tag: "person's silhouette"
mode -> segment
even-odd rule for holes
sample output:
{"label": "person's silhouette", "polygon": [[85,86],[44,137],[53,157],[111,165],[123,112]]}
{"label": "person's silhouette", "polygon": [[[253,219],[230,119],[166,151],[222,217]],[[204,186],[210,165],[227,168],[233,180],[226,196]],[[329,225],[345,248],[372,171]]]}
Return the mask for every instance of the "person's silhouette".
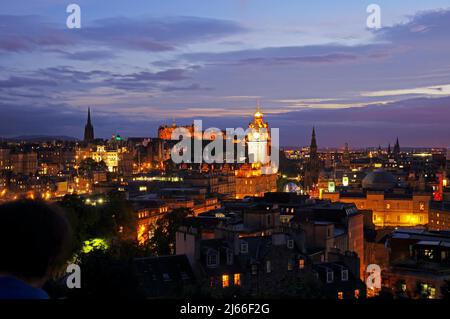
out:
{"label": "person's silhouette", "polygon": [[48,296],[41,288],[64,261],[68,248],[70,236],[70,226],[65,217],[57,208],[40,201],[20,200],[0,205],[0,299],[48,299]]}

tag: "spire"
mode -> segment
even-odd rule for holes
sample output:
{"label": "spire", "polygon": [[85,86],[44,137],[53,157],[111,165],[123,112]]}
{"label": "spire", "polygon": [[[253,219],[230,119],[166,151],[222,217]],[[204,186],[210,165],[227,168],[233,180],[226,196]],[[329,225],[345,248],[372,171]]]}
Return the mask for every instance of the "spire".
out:
{"label": "spire", "polygon": [[400,148],[399,141],[398,137],[397,137],[395,145],[393,151],[395,155],[398,155],[400,152]]}
{"label": "spire", "polygon": [[94,139],[94,130],[93,126],[91,122],[91,117],[90,108],[89,106],[88,111],[87,122],[85,126],[84,135],[84,141],[87,142],[92,142]]}
{"label": "spire", "polygon": [[87,124],[90,125],[91,125],[91,118],[90,107],[88,107],[88,111]]}
{"label": "spire", "polygon": [[317,149],[317,144],[316,139],[315,128],[313,125],[312,135],[310,148],[313,149],[313,147],[316,151]]}
{"label": "spire", "polygon": [[262,121],[263,115],[263,113],[261,111],[260,102],[258,98],[257,100],[257,104],[256,111],[254,115],[255,121]]}

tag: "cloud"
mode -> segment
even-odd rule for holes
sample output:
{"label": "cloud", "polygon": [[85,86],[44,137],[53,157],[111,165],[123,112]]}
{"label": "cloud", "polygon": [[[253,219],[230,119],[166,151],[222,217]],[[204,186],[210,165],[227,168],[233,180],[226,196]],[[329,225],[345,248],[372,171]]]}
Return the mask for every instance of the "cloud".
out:
{"label": "cloud", "polygon": [[117,57],[117,55],[111,51],[103,50],[91,50],[87,51],[81,51],[72,53],[70,52],[64,52],[63,55],[66,58],[70,60],[88,61],[101,60],[105,60],[112,59]]}
{"label": "cloud", "polygon": [[422,87],[406,89],[388,90],[369,92],[365,92],[361,93],[361,96],[370,97],[397,96],[406,95],[423,95],[432,96],[437,95],[446,96],[450,96],[450,84],[445,84],[443,85],[432,86],[426,87]]}
{"label": "cloud", "polygon": [[[38,16],[22,16],[0,15],[0,50],[9,52],[32,51],[37,49],[65,47],[78,45],[97,46],[105,46],[115,49],[121,49],[154,52],[170,51],[180,46],[193,43],[214,40],[247,31],[244,27],[232,21],[216,19],[184,16],[155,18],[149,17],[141,18],[115,17],[96,20],[78,30],[70,30],[61,25],[48,22],[45,18]],[[82,53],[74,53],[68,56],[77,59],[85,59],[99,56],[90,51]],[[111,53],[102,52],[111,58]]]}
{"label": "cloud", "polygon": [[163,90],[163,91],[167,92],[182,91],[210,91],[214,89],[206,87],[201,87],[200,84],[196,83],[193,83],[193,84],[186,86],[179,87],[173,86],[164,87]]}
{"label": "cloud", "polygon": [[153,87],[158,87],[158,84],[163,83],[179,81],[189,79],[187,75],[187,70],[185,69],[175,68],[177,69],[169,69],[157,72],[145,71],[138,72],[129,74],[113,74],[110,78],[103,81],[103,84],[112,86],[116,88],[127,90],[140,90]]}
{"label": "cloud", "polygon": [[16,76],[12,76],[5,80],[0,80],[0,88],[16,88],[21,87],[42,86],[51,86],[53,87],[58,85],[58,84],[55,80],[24,77]]}
{"label": "cloud", "polygon": [[58,28],[55,25],[48,22],[42,17],[30,15],[26,16],[0,15],[0,51],[14,52],[31,51],[40,48],[45,48],[62,47],[74,44],[74,38],[67,34],[64,29]]}
{"label": "cloud", "polygon": [[439,9],[420,12],[412,16],[410,16],[406,22],[396,24],[392,26],[386,26],[374,32],[378,40],[386,40],[399,45],[402,44],[407,44],[415,46],[420,46],[426,43],[432,43],[435,45],[444,45],[449,46],[450,36],[449,29],[450,31],[450,10],[446,9]]}
{"label": "cloud", "polygon": [[384,44],[368,44],[356,46],[351,46],[335,44],[326,44],[321,45],[274,47],[268,47],[257,49],[241,50],[216,53],[201,52],[184,54],[182,57],[190,61],[202,61],[207,64],[240,66],[247,65],[274,65],[297,64],[324,64],[351,63],[363,59],[384,59],[390,56],[393,50],[392,46]]}

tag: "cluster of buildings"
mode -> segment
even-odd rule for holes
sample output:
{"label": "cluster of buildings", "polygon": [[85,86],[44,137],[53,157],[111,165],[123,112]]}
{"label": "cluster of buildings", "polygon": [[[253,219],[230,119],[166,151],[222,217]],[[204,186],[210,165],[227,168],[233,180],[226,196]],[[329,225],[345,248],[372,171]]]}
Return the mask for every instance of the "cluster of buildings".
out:
{"label": "cluster of buildings", "polygon": [[[271,135],[263,114],[258,108],[248,126],[252,131],[245,138],[227,137],[225,132],[221,132],[223,138],[231,138],[234,146],[243,144],[245,158],[253,157],[253,161],[222,161],[218,163],[172,162],[171,151],[177,142],[171,139],[176,128],[183,128],[204,146],[216,138],[198,132],[194,126],[165,125],[158,128],[157,137],[137,137],[123,138],[118,134],[108,140],[96,139],[89,109],[82,141],[1,141],[0,146],[0,202],[24,197],[57,200],[67,194],[75,194],[84,198],[89,205],[101,205],[105,194],[112,190],[123,192],[134,209],[137,218],[136,239],[143,245],[152,237],[152,226],[167,213],[178,208],[187,208],[191,213],[176,233],[174,255],[137,258],[135,262],[141,276],[140,282],[149,297],[171,297],[194,286],[213,295],[321,297],[340,299],[356,299],[375,296],[384,290],[396,298],[440,298],[450,276],[450,195],[448,181],[450,170],[450,153],[441,149],[401,149],[398,138],[393,146],[352,150],[347,145],[342,149],[319,150],[314,127],[309,148],[282,149],[279,170],[266,160],[271,150]],[[367,266],[376,264],[381,268],[381,287],[367,287]]]}

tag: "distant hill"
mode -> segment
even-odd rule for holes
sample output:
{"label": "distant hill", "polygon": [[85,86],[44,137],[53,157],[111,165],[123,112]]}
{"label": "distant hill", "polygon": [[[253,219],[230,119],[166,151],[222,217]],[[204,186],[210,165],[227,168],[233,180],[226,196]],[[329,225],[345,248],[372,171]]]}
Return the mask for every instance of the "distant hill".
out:
{"label": "distant hill", "polygon": [[5,138],[0,137],[0,140],[16,141],[37,142],[51,141],[55,140],[70,141],[78,141],[79,139],[73,137],[67,136],[60,136],[40,135],[23,135],[25,136],[21,136]]}

